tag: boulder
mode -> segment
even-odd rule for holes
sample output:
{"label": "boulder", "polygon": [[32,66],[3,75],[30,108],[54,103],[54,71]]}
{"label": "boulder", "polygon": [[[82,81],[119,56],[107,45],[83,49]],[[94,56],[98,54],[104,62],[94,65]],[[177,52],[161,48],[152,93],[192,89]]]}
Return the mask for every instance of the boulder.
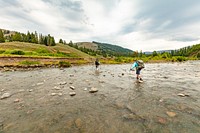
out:
{"label": "boulder", "polygon": [[74,90],[76,88],[74,86],[70,86],[70,89]]}
{"label": "boulder", "polygon": [[93,87],[88,91],[91,93],[99,92],[98,91],[98,89]]}
{"label": "boulder", "polygon": [[74,92],[70,92],[69,95],[71,96],[75,96],[77,94]]}
{"label": "boulder", "polygon": [[1,99],[9,98],[11,95],[10,93],[4,93],[1,97]]}

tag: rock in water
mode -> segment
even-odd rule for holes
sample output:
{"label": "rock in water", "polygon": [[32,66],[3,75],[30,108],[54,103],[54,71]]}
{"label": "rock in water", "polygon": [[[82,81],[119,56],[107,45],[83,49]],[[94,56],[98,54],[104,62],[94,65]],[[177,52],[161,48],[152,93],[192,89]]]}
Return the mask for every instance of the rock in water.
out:
{"label": "rock in water", "polygon": [[168,111],[166,112],[169,117],[175,117],[177,115],[175,114],[177,113]]}
{"label": "rock in water", "polygon": [[70,86],[70,89],[74,90],[76,88],[74,86]]}
{"label": "rock in water", "polygon": [[54,89],[56,90],[60,90],[61,88],[57,86],[55,86]]}
{"label": "rock in water", "polygon": [[75,96],[77,94],[74,92],[70,92],[69,95],[71,96]]}
{"label": "rock in water", "polygon": [[98,91],[98,89],[93,87],[88,91],[91,93],[99,92]]}
{"label": "rock in water", "polygon": [[10,93],[4,93],[1,97],[1,99],[9,98],[11,95]]}
{"label": "rock in water", "polygon": [[176,95],[183,97],[189,96],[189,94],[180,93]]}
{"label": "rock in water", "polygon": [[51,96],[55,96],[57,94],[55,93],[51,93]]}
{"label": "rock in water", "polygon": [[18,98],[14,100],[14,103],[16,103],[20,101]]}
{"label": "rock in water", "polygon": [[81,128],[82,124],[82,122],[80,118],[78,118],[75,122],[77,128]]}
{"label": "rock in water", "polygon": [[66,82],[62,82],[58,84],[63,85],[67,84],[67,82]]}

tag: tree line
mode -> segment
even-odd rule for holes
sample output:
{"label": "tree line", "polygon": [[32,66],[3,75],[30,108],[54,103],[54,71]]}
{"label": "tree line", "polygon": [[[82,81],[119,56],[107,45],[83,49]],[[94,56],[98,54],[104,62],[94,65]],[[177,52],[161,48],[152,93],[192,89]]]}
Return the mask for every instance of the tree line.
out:
{"label": "tree line", "polygon": [[4,34],[2,30],[0,30],[0,43],[5,42],[10,42],[14,41],[25,42],[38,44],[42,44],[48,46],[54,46],[56,45],[54,37],[49,34],[47,35],[38,34],[35,30],[35,32],[31,32],[31,34],[28,30],[27,34],[24,33],[16,32],[13,34],[9,34],[9,31],[5,31],[6,35],[7,34],[9,35],[4,36]]}
{"label": "tree line", "polygon": [[[101,55],[104,57],[114,57],[112,56],[119,57],[121,56],[126,57],[150,57],[148,56],[156,57],[160,57],[164,59],[175,57],[177,56],[188,57],[190,56],[200,58],[200,44],[198,44],[191,46],[186,47],[175,50],[167,51],[169,52],[164,51],[160,53],[161,52],[154,51],[150,54],[146,54],[141,51],[140,52],[136,51],[131,51],[118,46],[109,44],[96,42],[93,41],[93,43],[96,43],[98,46],[98,50],[95,51],[95,50],[84,48],[86,47],[79,47],[75,42],[74,44],[71,40],[69,43],[66,43],[66,41],[60,38],[59,43],[73,47],[92,56]],[[30,33],[28,30],[27,34],[16,32],[13,34],[9,34],[10,31],[2,31],[0,28],[0,43],[7,42],[17,41],[22,42],[26,42],[40,44],[48,46],[54,46],[56,45],[54,37],[49,34],[45,36],[41,34],[37,35],[39,34],[35,31]],[[3,35],[6,34],[6,36]]]}

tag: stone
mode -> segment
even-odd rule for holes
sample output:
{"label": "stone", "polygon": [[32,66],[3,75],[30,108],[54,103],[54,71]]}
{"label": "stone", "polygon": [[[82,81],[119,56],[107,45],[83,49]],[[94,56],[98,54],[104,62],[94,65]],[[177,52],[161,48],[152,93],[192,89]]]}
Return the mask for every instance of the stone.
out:
{"label": "stone", "polygon": [[93,87],[88,91],[91,93],[99,92],[98,91],[98,89]]}
{"label": "stone", "polygon": [[70,86],[70,89],[74,90],[76,88],[74,86]]}
{"label": "stone", "polygon": [[62,93],[58,93],[59,97],[60,96],[64,95]]}
{"label": "stone", "polygon": [[161,124],[166,124],[167,122],[168,121],[164,118],[160,117],[158,117],[158,122]]}
{"label": "stone", "polygon": [[84,88],[84,91],[87,91],[87,88]]}
{"label": "stone", "polygon": [[72,74],[68,75],[71,77],[74,77],[74,75]]}
{"label": "stone", "polygon": [[4,93],[1,97],[1,99],[5,99],[10,97],[12,95],[9,93]]}
{"label": "stone", "polygon": [[14,103],[16,103],[20,101],[18,98],[14,100]]}
{"label": "stone", "polygon": [[167,111],[166,114],[170,117],[175,117],[176,115],[176,113],[174,112]]}
{"label": "stone", "polygon": [[30,89],[29,92],[32,92],[33,90],[34,89]]}
{"label": "stone", "polygon": [[176,95],[183,97],[189,96],[189,94],[180,93]]}
{"label": "stone", "polygon": [[58,84],[63,85],[67,84],[67,82],[66,82],[62,82]]}
{"label": "stone", "polygon": [[105,83],[105,81],[99,81],[99,83]]}
{"label": "stone", "polygon": [[60,90],[61,88],[57,86],[55,86],[54,89],[56,90]]}
{"label": "stone", "polygon": [[51,93],[51,96],[55,96],[57,94],[55,93]]}
{"label": "stone", "polygon": [[74,92],[70,92],[69,95],[71,96],[75,96],[77,94]]}
{"label": "stone", "polygon": [[77,128],[81,128],[82,124],[82,122],[80,118],[78,118],[77,120],[76,118],[75,124]]}
{"label": "stone", "polygon": [[43,85],[44,83],[42,81],[41,83],[37,83],[37,85]]}

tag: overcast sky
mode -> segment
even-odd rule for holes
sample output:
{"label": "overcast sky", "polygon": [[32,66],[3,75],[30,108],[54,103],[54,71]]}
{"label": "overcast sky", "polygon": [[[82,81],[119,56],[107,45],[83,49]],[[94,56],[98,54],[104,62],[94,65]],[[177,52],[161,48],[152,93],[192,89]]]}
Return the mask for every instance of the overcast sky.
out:
{"label": "overcast sky", "polygon": [[29,30],[31,32],[37,31],[38,33],[42,33],[46,35],[49,33],[54,36],[57,42],[61,38],[69,42],[71,39],[73,42],[90,41],[98,41],[117,45],[134,50],[150,51],[157,50],[177,49],[186,46],[200,43],[200,0],[0,0],[0,28],[17,31],[25,33]]}

